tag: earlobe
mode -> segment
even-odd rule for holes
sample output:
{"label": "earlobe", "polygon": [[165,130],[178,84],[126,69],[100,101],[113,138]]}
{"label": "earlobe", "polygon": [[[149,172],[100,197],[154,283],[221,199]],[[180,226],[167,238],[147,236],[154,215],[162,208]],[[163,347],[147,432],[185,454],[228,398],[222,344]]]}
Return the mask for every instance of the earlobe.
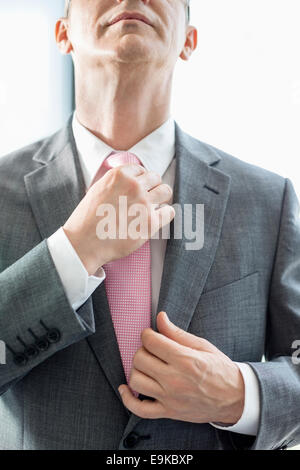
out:
{"label": "earlobe", "polygon": [[181,53],[180,56],[181,59],[187,61],[190,57],[192,52],[191,51],[190,47],[185,47]]}

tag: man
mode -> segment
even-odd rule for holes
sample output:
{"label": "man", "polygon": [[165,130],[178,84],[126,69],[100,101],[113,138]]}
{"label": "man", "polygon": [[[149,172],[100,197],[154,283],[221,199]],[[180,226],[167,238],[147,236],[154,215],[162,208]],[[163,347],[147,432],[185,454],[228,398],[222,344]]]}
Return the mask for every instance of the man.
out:
{"label": "man", "polygon": [[[3,158],[0,163],[1,288],[0,331],[7,348],[6,365],[0,365],[0,449],[280,449],[300,442],[300,368],[292,361],[293,344],[300,334],[300,230],[297,198],[289,180],[247,164],[185,134],[170,117],[172,77],[178,57],[187,61],[197,46],[197,30],[188,23],[188,4],[181,0],[73,0],[66,5],[67,15],[56,23],[56,41],[62,53],[72,54],[75,69],[76,113],[65,128],[53,136]],[[117,221],[132,219],[120,202],[123,196],[128,204],[147,209],[147,237],[121,237],[118,229],[116,238],[99,235],[99,220],[103,222],[103,207],[114,207]],[[171,204],[204,206],[204,243],[202,249],[188,250],[186,232],[181,239],[174,236],[175,212]],[[170,240],[153,236],[170,227]]]}

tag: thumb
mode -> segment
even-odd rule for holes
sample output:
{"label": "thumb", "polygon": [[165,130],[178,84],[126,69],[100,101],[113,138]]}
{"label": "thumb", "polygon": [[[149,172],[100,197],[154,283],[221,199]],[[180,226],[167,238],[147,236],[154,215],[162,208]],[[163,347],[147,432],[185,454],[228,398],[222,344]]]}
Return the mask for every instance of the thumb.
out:
{"label": "thumb", "polygon": [[182,345],[196,350],[215,353],[220,351],[208,341],[183,330],[170,321],[166,313],[167,312],[160,312],[157,317],[157,327],[159,332],[170,339]]}

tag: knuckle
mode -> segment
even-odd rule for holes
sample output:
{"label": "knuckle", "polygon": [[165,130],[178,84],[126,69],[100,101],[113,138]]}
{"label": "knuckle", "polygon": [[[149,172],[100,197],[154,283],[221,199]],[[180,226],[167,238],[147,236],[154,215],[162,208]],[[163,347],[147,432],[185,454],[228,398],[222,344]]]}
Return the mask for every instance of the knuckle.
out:
{"label": "knuckle", "polygon": [[133,389],[134,388],[133,385],[134,387],[133,379],[131,376],[128,383],[129,387]]}
{"label": "knuckle", "polygon": [[206,367],[206,363],[201,358],[197,357],[196,357],[193,362],[194,367],[202,373],[205,371]]}
{"label": "knuckle", "polygon": [[162,184],[165,193],[169,194],[167,195],[171,195],[173,194],[173,190],[172,189],[168,184],[164,184],[163,186]]}
{"label": "knuckle", "polygon": [[200,372],[202,380],[203,379],[204,379],[209,375],[211,366],[208,360],[203,359],[199,357],[196,357],[194,361],[195,368]]}
{"label": "knuckle", "polygon": [[142,342],[146,349],[150,348],[151,349],[154,345],[154,340],[153,335],[146,330],[144,330],[144,332],[142,334]]}
{"label": "knuckle", "polygon": [[141,356],[141,352],[139,349],[135,354],[133,360],[133,365],[134,367],[138,367],[139,363],[140,365]]}
{"label": "knuckle", "polygon": [[155,172],[153,172],[153,176],[156,182],[157,181],[159,183],[163,182],[162,181],[162,179],[161,175]]}
{"label": "knuckle", "polygon": [[124,180],[125,176],[124,171],[123,173],[122,167],[117,167],[109,170],[105,175],[108,179],[110,186],[116,186],[118,185]]}
{"label": "knuckle", "polygon": [[200,363],[202,362],[198,355],[195,351],[188,349],[187,349],[181,353],[180,358],[178,362],[180,365],[180,370],[183,371],[190,373],[195,371],[196,368],[199,368]]}
{"label": "knuckle", "polygon": [[201,376],[203,372],[202,373],[203,370],[200,363],[199,363],[197,358],[189,358],[189,360],[186,360],[183,365],[184,369],[187,373],[188,375],[193,377],[197,377]]}
{"label": "knuckle", "polygon": [[135,389],[136,387],[136,379],[135,375],[131,375],[130,379],[129,380],[129,386],[131,389]]}
{"label": "knuckle", "polygon": [[150,328],[146,328],[142,331],[141,336],[141,338],[143,342],[146,341],[148,341],[149,337],[153,335],[151,335],[151,330]]}

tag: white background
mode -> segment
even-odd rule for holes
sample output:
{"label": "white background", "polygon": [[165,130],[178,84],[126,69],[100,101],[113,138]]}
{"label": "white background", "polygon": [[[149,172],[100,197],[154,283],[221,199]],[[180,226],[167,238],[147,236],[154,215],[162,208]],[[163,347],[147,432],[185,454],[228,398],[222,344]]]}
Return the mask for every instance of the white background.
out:
{"label": "white background", "polygon": [[177,68],[174,85],[173,113],[177,121],[184,129],[200,139],[217,147],[239,158],[271,170],[284,176],[291,178],[300,197],[300,0],[191,0],[191,23],[197,27],[199,35],[198,48],[189,62],[180,61]]}
{"label": "white background", "polygon": [[72,71],[70,59],[61,56],[57,50],[54,38],[55,21],[63,11],[64,0],[0,0],[0,134],[0,156],[50,134],[62,126],[71,112],[72,102]]}

